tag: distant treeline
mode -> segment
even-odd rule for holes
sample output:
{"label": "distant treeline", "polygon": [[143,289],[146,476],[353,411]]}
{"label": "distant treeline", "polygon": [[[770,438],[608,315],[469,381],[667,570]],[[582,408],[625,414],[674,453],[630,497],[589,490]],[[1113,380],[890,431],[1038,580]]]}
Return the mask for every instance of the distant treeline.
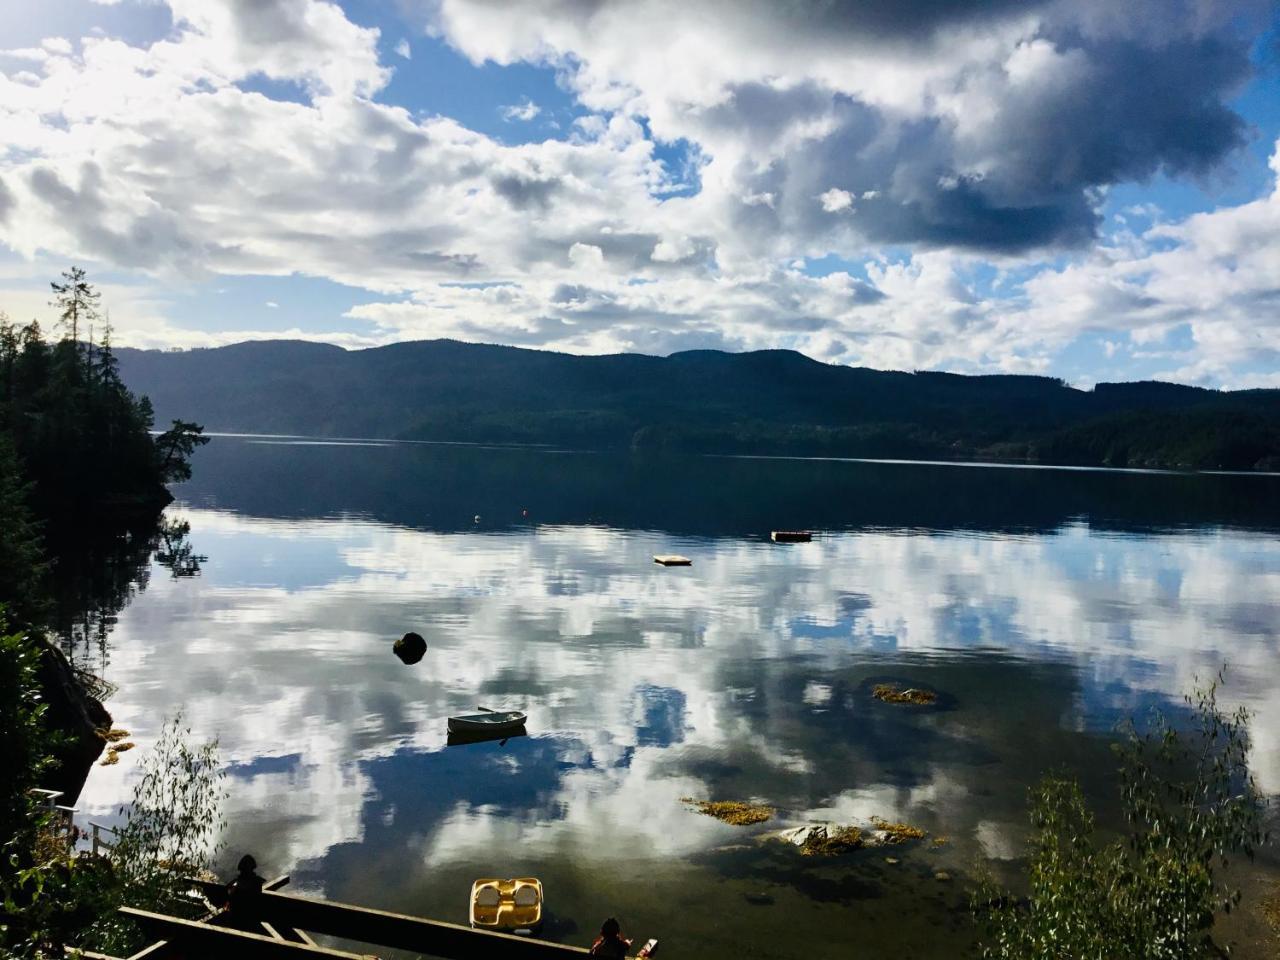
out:
{"label": "distant treeline", "polygon": [[932,459],[989,459],[1064,464],[1224,469],[1280,468],[1280,390],[1219,391],[1155,382],[1101,385],[1087,392],[1048,377],[888,372],[823,364],[787,350],[736,354],[695,350],[663,358],[639,355],[581,356],[451,341],[404,343],[360,351],[297,341],[272,341],[185,352],[120,351],[122,377],[133,389],[148,393],[166,418],[197,418],[214,430],[310,435],[546,444],[577,448],[628,448],[650,451]]}

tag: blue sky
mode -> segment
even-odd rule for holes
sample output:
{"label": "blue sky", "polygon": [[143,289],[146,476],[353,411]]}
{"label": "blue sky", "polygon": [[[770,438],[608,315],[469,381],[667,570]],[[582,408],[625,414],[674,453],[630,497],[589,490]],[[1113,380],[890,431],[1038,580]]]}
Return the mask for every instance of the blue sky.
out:
{"label": "blue sky", "polygon": [[487,0],[379,1],[55,0],[0,17],[0,292],[0,305],[12,318],[48,317],[43,285],[70,262],[85,264],[104,289],[121,342],[173,348],[288,335],[358,346],[439,336],[581,352],[793,348],[830,362],[902,369],[1039,372],[1078,382],[1155,377],[1227,387],[1280,385],[1280,203],[1275,192],[1280,106],[1275,5],[1241,0],[1202,9],[1191,1],[979,3],[941,12],[930,2],[863,0],[782,8],[759,0],[712,0],[696,9],[666,0],[617,0],[597,8],[546,0],[510,7]]}

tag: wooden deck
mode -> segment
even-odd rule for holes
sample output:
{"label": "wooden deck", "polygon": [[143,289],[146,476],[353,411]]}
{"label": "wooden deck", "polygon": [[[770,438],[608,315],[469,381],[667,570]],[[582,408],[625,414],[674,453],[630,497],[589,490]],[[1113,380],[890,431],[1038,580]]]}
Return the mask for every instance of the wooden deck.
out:
{"label": "wooden deck", "polygon": [[[490,931],[475,930],[465,926],[364,907],[282,894],[277,889],[289,881],[284,877],[270,883],[260,899],[256,918],[262,929],[256,933],[225,927],[225,913],[194,921],[128,908],[120,910],[160,940],[130,960],[154,960],[234,957],[238,960],[287,960],[291,958],[322,957],[337,960],[363,960],[371,955],[318,946],[309,934],[328,936],[355,943],[407,951],[445,960],[562,960],[587,956],[587,949]],[[210,897],[224,893],[221,884],[193,880],[192,886]]]}

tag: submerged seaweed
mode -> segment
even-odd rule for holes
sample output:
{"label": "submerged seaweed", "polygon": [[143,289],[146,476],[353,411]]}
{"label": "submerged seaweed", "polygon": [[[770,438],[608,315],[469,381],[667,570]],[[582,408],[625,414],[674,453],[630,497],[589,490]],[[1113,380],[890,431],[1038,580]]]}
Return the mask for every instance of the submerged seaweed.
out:
{"label": "submerged seaweed", "polygon": [[928,836],[927,832],[919,828],[900,822],[890,822],[874,816],[872,822],[876,829],[882,832],[885,836],[885,842],[891,844],[899,844],[911,840],[921,840]]}
{"label": "submerged seaweed", "polygon": [[771,807],[739,801],[701,801],[686,797],[681,801],[697,808],[700,813],[717,818],[723,822],[735,825],[749,825],[768,821],[775,812]]}
{"label": "submerged seaweed", "polygon": [[1263,915],[1275,933],[1280,935],[1280,885],[1276,885],[1272,889],[1271,893],[1262,899],[1261,908]]}
{"label": "submerged seaweed", "polygon": [[871,694],[877,699],[890,703],[900,703],[920,705],[933,704],[937,699],[937,693],[917,688],[900,689],[894,684],[883,683],[875,685]]}

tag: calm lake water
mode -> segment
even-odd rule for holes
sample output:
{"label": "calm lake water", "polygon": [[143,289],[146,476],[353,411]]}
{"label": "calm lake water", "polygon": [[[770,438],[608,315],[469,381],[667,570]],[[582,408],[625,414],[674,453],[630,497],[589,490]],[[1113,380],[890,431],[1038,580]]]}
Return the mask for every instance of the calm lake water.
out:
{"label": "calm lake water", "polygon": [[[973,940],[965,887],[978,863],[1014,869],[1026,836],[1025,789],[1053,766],[1076,772],[1100,804],[1114,788],[1108,742],[1119,719],[1155,706],[1177,712],[1183,693],[1230,661],[1227,701],[1253,709],[1254,772],[1266,792],[1280,794],[1280,479],[863,463],[730,459],[643,460],[607,455],[465,447],[219,438],[202,451],[169,516],[189,522],[200,574],[176,579],[161,566],[120,615],[104,651],[82,652],[119,690],[108,706],[141,749],[91,773],[79,807],[105,821],[129,795],[138,760],[164,718],[182,708],[197,737],[218,737],[231,791],[226,862],[252,850],[265,874],[291,873],[295,891],[465,923],[469,884],[480,876],[538,875],[546,886],[549,938],[587,945],[602,918],[617,914],[629,936],[661,938],[665,957],[958,956]],[[917,824],[950,842],[901,848],[818,861],[763,833],[814,820],[863,821],[874,815]],[[529,735],[500,745],[446,746],[446,717],[480,706],[526,709]],[[680,798],[757,799],[777,807],[777,819],[758,828],[733,828],[687,809]],[[869,685],[884,677],[943,691],[945,709],[898,707],[872,700]],[[423,634],[430,649],[417,666],[401,665],[390,644],[408,629]],[[812,544],[773,545],[770,529],[813,528]],[[1264,935],[1249,913],[1232,934],[1254,951]],[[654,553],[686,554],[691,568],[656,567]]]}

